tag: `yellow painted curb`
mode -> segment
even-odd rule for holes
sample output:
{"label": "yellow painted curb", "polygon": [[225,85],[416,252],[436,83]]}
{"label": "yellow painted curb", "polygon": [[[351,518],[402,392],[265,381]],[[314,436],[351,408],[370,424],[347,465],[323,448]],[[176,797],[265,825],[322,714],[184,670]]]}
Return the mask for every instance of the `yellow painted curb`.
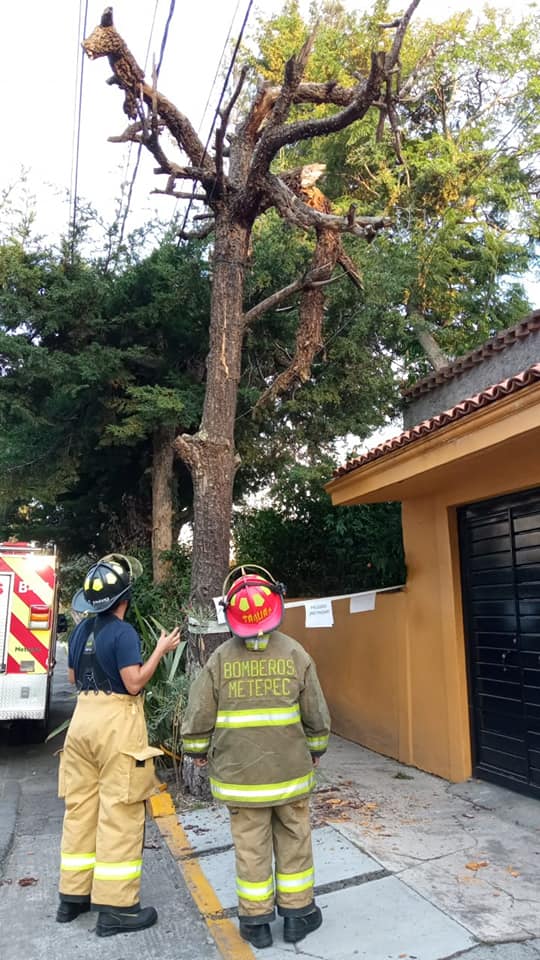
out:
{"label": "yellow painted curb", "polygon": [[163,817],[175,814],[175,808],[170,794],[166,792],[162,792],[149,798],[149,804],[151,813],[154,818]]}
{"label": "yellow painted curb", "polygon": [[162,813],[154,811],[162,809],[160,804],[151,804],[152,813],[158,828],[171,853],[179,865],[187,886],[198,909],[206,923],[224,960],[256,960],[255,955],[247,943],[240,936],[236,925],[224,915],[224,908],[205,875],[196,856],[190,842],[177,818],[176,812],[171,796],[167,793],[163,793],[158,797],[152,797],[151,800],[168,800],[168,804],[162,805],[168,809]]}

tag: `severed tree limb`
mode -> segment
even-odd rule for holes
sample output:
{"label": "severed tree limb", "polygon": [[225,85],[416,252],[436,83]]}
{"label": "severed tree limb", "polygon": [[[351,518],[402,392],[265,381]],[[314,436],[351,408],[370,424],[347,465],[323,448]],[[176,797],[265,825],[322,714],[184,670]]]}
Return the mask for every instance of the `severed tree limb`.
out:
{"label": "severed tree limb", "polygon": [[316,26],[297,55],[292,56],[285,65],[284,81],[272,109],[270,117],[263,136],[268,134],[270,130],[284,123],[288,116],[294,101],[294,95],[300,84],[314,43],[318,27]]}
{"label": "severed tree limb", "polygon": [[137,106],[138,101],[144,101],[152,110],[157,112],[178,145],[187,155],[194,166],[202,166],[206,175],[215,175],[215,166],[213,160],[205,154],[204,146],[188,118],[183,114],[154,87],[144,82],[144,71],[140,68],[125,42],[113,25],[112,8],[108,7],[103,13],[100,24],[82,44],[83,48],[90,59],[95,59],[106,56],[113,71],[114,82],[121,87],[125,95],[124,110],[129,117],[133,119],[138,115]]}
{"label": "severed tree limb", "polygon": [[283,218],[306,230],[315,227],[326,228],[337,233],[351,233],[357,236],[370,239],[375,235],[377,231],[391,225],[391,219],[384,217],[355,217],[351,223],[349,218],[329,213],[322,213],[304,203],[282,179],[272,174],[268,174],[264,181],[269,205],[274,205]]}
{"label": "severed tree limb", "polygon": [[251,169],[250,180],[254,187],[256,181],[267,172],[274,157],[283,147],[304,140],[340,131],[365,115],[373,103],[378,98],[385,75],[385,53],[379,52],[372,55],[371,69],[368,77],[355,88],[355,94],[349,104],[334,114],[323,118],[302,120],[264,130],[255,149]]}
{"label": "severed tree limb", "polygon": [[327,117],[297,121],[289,124],[283,123],[273,127],[270,122],[262,133],[254,153],[248,185],[248,189],[255,189],[260,178],[267,172],[274,157],[283,147],[305,140],[338,132],[364,116],[375,101],[379,98],[383,81],[396,67],[407,26],[420,0],[412,0],[399,22],[390,52],[379,51],[372,54],[369,75],[354,87],[350,101],[338,112]]}
{"label": "severed tree limb", "polygon": [[287,286],[275,292],[252,308],[244,313],[244,325],[248,325],[270,310],[274,309],[295,294],[309,287],[328,282],[327,278],[328,264],[324,264],[320,269],[312,269]]}
{"label": "severed tree limb", "polygon": [[[272,383],[260,396],[253,409],[253,416],[256,417],[262,408],[274,402],[277,398],[309,380],[313,361],[323,347],[322,329],[323,325],[325,295],[323,286],[319,284],[304,288],[299,307],[299,320],[295,344],[295,352],[292,360],[285,370],[278,374]],[[318,233],[318,239],[312,262],[312,270],[322,275],[321,280],[330,279],[335,259],[335,244],[340,241],[338,235],[331,231],[325,230]]]}

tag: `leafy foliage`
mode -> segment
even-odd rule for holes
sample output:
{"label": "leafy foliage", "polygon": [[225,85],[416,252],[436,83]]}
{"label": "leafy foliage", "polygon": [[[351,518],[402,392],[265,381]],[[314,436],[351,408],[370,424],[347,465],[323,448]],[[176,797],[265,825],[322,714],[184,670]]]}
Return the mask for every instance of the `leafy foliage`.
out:
{"label": "leafy foliage", "polygon": [[[538,14],[532,10],[518,22],[507,13],[487,8],[478,20],[469,12],[455,14],[443,22],[413,20],[406,35],[398,78],[403,102],[393,127],[384,111],[372,113],[340,134],[285,150],[280,160],[285,169],[300,163],[323,162],[328,166],[323,188],[342,214],[354,203],[359,213],[389,215],[394,225],[368,246],[350,240],[350,250],[364,275],[365,298],[351,309],[368,316],[367,327],[379,331],[379,348],[388,349],[403,366],[403,373],[410,381],[430,370],[418,333],[428,330],[449,357],[461,354],[522,317],[529,307],[520,279],[535,264],[538,211]],[[338,2],[323,3],[317,36],[305,79],[323,81],[333,79],[348,85],[368,71],[369,51],[381,41],[375,24],[389,18],[385,3],[378,3],[370,14],[349,14]],[[309,22],[303,22],[298,2],[289,0],[280,14],[260,24],[257,40],[260,53],[251,60],[270,82],[279,82],[292,43],[300,43],[313,25],[315,9]],[[331,292],[327,321],[331,330],[335,288]],[[307,108],[299,104],[294,117],[303,117]],[[331,369],[333,358],[323,357]]]}
{"label": "leafy foliage", "polygon": [[349,507],[333,507],[323,487],[332,472],[327,460],[314,467],[295,465],[271,492],[274,496],[273,506],[243,512],[237,517],[234,528],[235,550],[238,563],[254,562],[265,566],[279,579],[286,582],[289,596],[318,596],[400,584],[406,579],[401,531],[400,506],[394,503],[387,503]]}
{"label": "leafy foliage", "polygon": [[[150,743],[164,748],[174,757],[179,753],[182,710],[187,700],[188,680],[180,667],[187,641],[182,641],[175,651],[171,651],[162,658],[153,676],[145,687],[145,696],[144,707]],[[163,626],[156,618],[142,616],[136,603],[134,606],[134,615],[141,642],[143,660],[147,660],[153,650],[162,631],[170,632],[171,626]]]}

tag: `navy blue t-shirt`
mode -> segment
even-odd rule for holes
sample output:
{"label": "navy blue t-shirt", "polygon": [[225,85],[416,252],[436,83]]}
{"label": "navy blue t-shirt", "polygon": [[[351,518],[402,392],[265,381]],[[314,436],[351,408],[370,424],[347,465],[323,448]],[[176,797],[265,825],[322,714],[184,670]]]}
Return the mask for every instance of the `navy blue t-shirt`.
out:
{"label": "navy blue t-shirt", "polygon": [[77,681],[77,667],[86,642],[92,630],[94,631],[96,658],[109,679],[112,693],[127,694],[128,692],[122,681],[120,670],[131,665],[142,664],[141,647],[139,635],[132,625],[109,613],[104,613],[83,621],[76,626],[69,640],[68,666],[74,670]]}

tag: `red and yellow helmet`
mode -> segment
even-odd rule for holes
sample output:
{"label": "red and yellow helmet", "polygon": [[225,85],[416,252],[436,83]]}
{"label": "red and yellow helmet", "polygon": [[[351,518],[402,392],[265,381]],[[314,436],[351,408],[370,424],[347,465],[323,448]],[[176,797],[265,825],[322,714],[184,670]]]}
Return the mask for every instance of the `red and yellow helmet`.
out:
{"label": "red and yellow helmet", "polygon": [[284,616],[284,603],[283,598],[285,591],[284,585],[275,581],[269,572],[263,568],[253,564],[239,566],[231,571],[225,581],[223,588],[223,604],[227,623],[232,633],[243,640],[247,640],[265,635],[278,628]]}

